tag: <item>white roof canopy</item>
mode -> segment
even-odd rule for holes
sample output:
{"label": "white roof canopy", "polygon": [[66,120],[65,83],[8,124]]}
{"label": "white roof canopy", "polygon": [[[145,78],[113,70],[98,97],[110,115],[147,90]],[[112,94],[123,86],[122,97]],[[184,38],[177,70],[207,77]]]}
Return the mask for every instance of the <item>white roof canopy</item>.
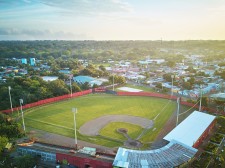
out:
{"label": "white roof canopy", "polygon": [[182,122],[168,134],[164,137],[164,139],[169,141],[174,140],[178,141],[192,147],[194,144],[204,132],[213,121],[216,117],[212,115],[204,113],[197,111],[195,111],[190,115]]}

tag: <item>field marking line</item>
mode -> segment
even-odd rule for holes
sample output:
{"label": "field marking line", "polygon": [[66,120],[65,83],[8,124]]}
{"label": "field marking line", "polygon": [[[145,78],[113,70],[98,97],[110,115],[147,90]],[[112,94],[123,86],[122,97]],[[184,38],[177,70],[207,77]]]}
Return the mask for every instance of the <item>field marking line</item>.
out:
{"label": "field marking line", "polygon": [[[149,127],[147,127],[141,132],[141,134],[136,138],[136,140],[139,140],[141,137],[144,136],[150,128]],[[157,116],[152,120],[155,121],[158,117],[171,102],[171,101],[168,101],[167,104],[162,108],[162,110],[157,114]],[[151,128],[152,128],[152,127]]]}
{"label": "field marking line", "polygon": [[167,103],[158,114],[153,120],[155,121],[158,117],[164,110],[171,102],[172,101],[168,101]]}
{"label": "field marking line", "polygon": [[155,121],[160,114],[161,113],[157,114],[157,115],[153,120]]}
{"label": "field marking line", "polygon": [[68,127],[55,124],[42,121],[29,118],[25,118],[32,121],[34,121],[39,122],[45,124],[55,126],[60,128],[71,129],[69,130],[73,130],[75,129],[71,128]]}

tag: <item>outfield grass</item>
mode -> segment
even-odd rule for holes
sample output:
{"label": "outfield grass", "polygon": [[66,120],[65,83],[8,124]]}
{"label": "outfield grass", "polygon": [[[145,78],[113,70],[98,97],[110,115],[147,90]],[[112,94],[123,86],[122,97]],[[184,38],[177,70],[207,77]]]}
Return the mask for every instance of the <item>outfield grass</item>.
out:
{"label": "outfield grass", "polygon": [[[78,113],[76,114],[77,130],[86,122],[104,115],[108,115],[119,114],[137,116],[146,118],[152,120],[160,113],[158,117],[155,121],[155,126],[154,124],[155,131],[149,130],[141,139],[142,143],[146,143],[154,140],[166,122],[175,110],[176,106],[174,102],[164,99],[153,98],[149,97],[141,97],[135,96],[131,97],[125,96],[117,96],[105,94],[92,94],[64,101],[59,102],[41,107],[35,108],[31,110],[25,111],[25,120],[26,126],[35,128],[63,135],[70,137],[74,137],[74,133],[73,129],[74,127],[72,108],[75,107],[78,109]],[[117,141],[113,141],[102,138],[98,136],[91,137],[82,135],[78,132],[78,139],[83,140],[102,145],[110,147],[117,147],[123,145]],[[110,125],[102,130],[101,135],[106,136],[112,136],[112,138],[123,140],[123,137],[118,137],[117,133],[114,132],[114,129],[111,130],[112,126]],[[122,127],[128,127],[131,137],[138,135],[131,133],[133,132],[141,132],[141,127],[138,131],[137,125],[127,124],[126,122],[125,126],[123,124],[119,126]],[[166,106],[164,110],[161,109]]]}

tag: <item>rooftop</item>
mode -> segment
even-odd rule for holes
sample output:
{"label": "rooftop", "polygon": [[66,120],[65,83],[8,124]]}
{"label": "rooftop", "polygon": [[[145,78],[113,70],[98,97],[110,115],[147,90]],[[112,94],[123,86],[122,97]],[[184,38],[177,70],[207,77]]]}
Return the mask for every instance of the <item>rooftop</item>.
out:
{"label": "rooftop", "polygon": [[197,151],[197,150],[191,147],[186,146],[186,145],[179,142],[173,140],[168,144],[160,149],[152,150],[141,151],[122,148],[119,148],[115,159],[113,163],[113,167],[114,166],[125,168],[133,168],[164,167],[171,167],[178,166],[189,160],[194,156]]}
{"label": "rooftop", "polygon": [[207,128],[213,121],[216,117],[212,115],[197,111],[195,111],[190,115],[182,122],[168,134],[164,137],[164,139],[170,141],[175,140],[192,147],[194,144],[199,138]]}

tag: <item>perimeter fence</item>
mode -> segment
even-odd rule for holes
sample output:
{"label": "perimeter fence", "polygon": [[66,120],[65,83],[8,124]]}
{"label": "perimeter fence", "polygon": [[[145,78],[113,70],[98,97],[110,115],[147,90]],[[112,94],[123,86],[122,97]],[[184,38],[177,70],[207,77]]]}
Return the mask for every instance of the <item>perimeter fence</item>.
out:
{"label": "perimeter fence", "polygon": [[[60,101],[72,98],[81,96],[86,95],[92,93],[92,89],[88,89],[90,90],[80,91],[82,92],[77,92],[72,94],[68,94],[61,96],[50,98],[42,100],[36,102],[23,105],[22,108],[25,109],[34,107],[43,105],[51,103]],[[3,113],[11,113],[12,111],[11,109],[6,109],[8,110],[2,110]],[[13,111],[15,111],[19,109],[21,107],[16,107],[12,109],[14,110]]]}
{"label": "perimeter fence", "polygon": [[[30,108],[47,104],[60,101],[67,99],[81,96],[86,95],[92,93],[100,93],[98,92],[104,93],[102,92],[113,94],[120,96],[141,96],[154,97],[172,100],[176,100],[178,97],[173,95],[169,95],[152,92],[120,92],[122,91],[117,92],[105,89],[106,88],[101,87],[100,88],[85,90],[86,91],[77,92],[72,94],[68,94],[61,96],[50,98],[42,100],[32,103],[24,105],[21,107],[24,109]],[[225,116],[225,112],[224,111],[213,108],[202,106],[201,109],[201,111],[205,111],[219,115],[221,115]],[[184,101],[182,101],[182,97],[180,100],[180,104],[183,105],[191,107],[195,109],[199,109],[199,105],[197,104],[192,103]],[[3,110],[0,112],[7,113],[11,113],[12,111],[11,109],[6,109],[8,110]],[[13,108],[13,112],[14,111],[19,110],[20,107],[17,107]]]}

